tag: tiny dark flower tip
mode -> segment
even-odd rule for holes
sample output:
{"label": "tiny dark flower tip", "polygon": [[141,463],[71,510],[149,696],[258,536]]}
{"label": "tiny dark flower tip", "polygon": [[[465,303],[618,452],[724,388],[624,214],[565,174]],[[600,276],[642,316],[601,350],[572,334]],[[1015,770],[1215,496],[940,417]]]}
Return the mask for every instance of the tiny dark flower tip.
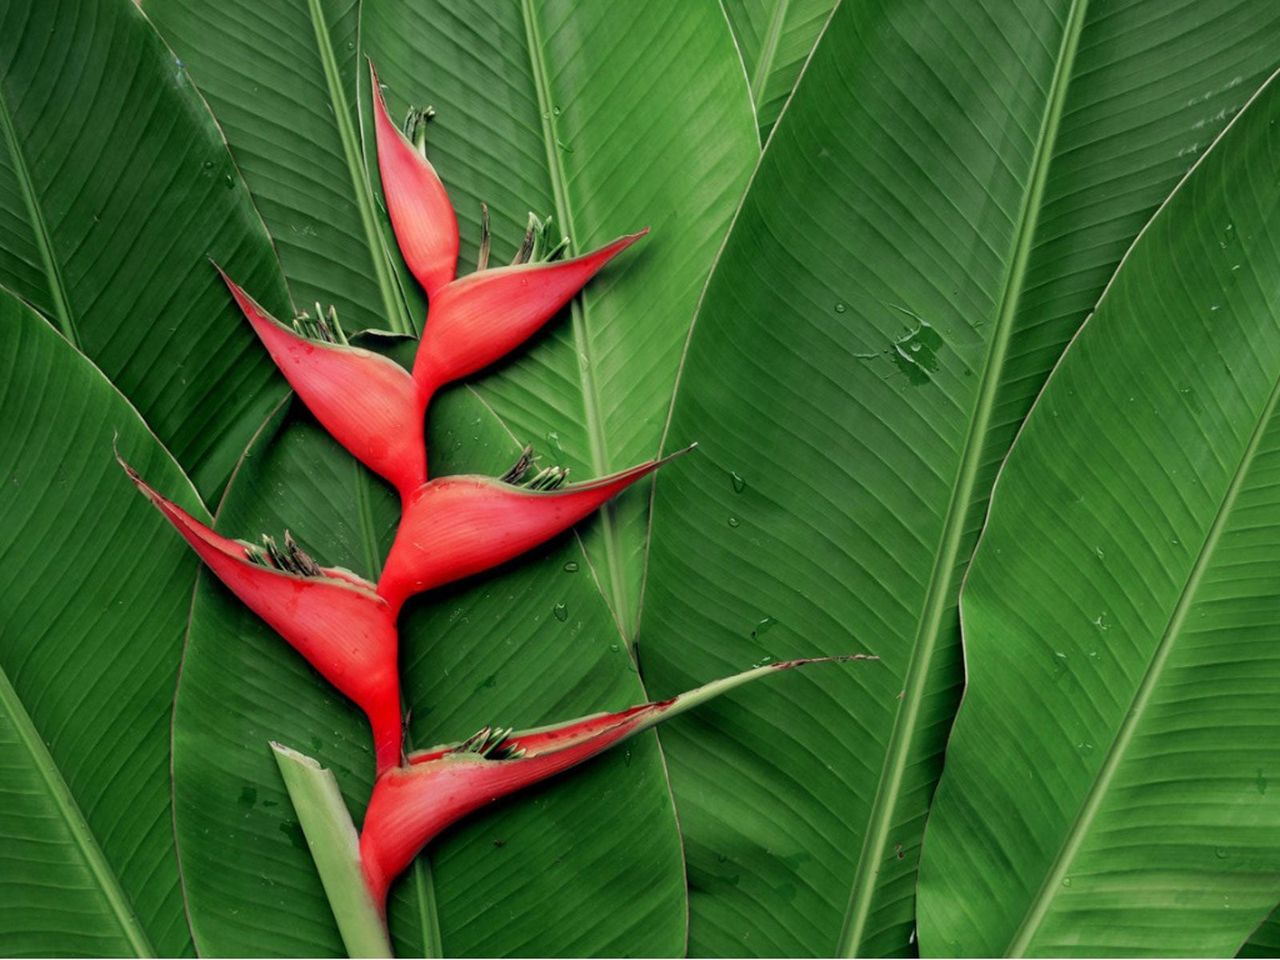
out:
{"label": "tiny dark flower tip", "polygon": [[117,453],[117,458],[130,479],[181,535],[222,583],[294,648],[328,681],[365,711],[372,727],[378,770],[397,765],[401,759],[402,735],[395,616],[388,604],[376,593],[373,584],[342,568],[320,567],[286,532],[283,549],[264,535],[262,547],[222,536],[155,491]]}
{"label": "tiny dark flower tip", "polygon": [[808,664],[877,659],[865,654],[783,661],[718,680],[670,699],[647,703],[616,712],[595,714],[568,722],[524,731],[485,727],[462,742],[411,754],[407,766],[387,770],[376,780],[360,837],[360,857],[366,883],[375,903],[384,908],[389,885],[439,833],[468,814],[496,800],[569,769],[636,734],[752,680]]}
{"label": "tiny dark flower tip", "polygon": [[487,270],[491,249],[491,234],[489,210],[488,204],[481,202],[481,238],[479,246],[477,261],[477,271]]}
{"label": "tiny dark flower tip", "polygon": [[303,315],[292,329],[276,320],[225,273],[221,274],[242,312],[298,396],[329,433],[356,458],[390,482],[405,496],[426,481],[426,454],[423,424],[425,401],[409,373],[392,360],[368,350],[348,345],[334,309],[326,317],[317,304],[317,316]]}
{"label": "tiny dark flower tip", "polygon": [[397,612],[410,596],[464,578],[505,563],[570,528],[619,492],[673,459],[689,451],[691,447],[660,460],[650,461],[597,480],[559,487],[564,472],[555,467],[542,470],[518,487],[505,480],[519,466],[526,474],[532,466],[531,449],[502,479],[473,476],[440,477],[423,485],[404,501],[402,519],[377,587],[379,592]]}

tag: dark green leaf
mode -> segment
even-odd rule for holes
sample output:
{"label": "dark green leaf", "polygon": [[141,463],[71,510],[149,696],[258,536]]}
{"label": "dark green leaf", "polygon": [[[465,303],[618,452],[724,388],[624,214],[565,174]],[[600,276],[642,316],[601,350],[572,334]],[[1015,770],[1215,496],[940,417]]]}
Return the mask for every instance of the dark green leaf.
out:
{"label": "dark green leaf", "polygon": [[0,826],[0,951],[7,955],[187,955],[192,952],[181,901],[170,810],[168,721],[196,566],[184,545],[170,536],[161,517],[139,496],[112,457],[112,444],[192,512],[204,513],[192,485],[128,402],[47,323],[6,292],[0,292],[0,415],[7,426],[0,434]]}
{"label": "dark green leaf", "polygon": [[913,899],[921,833],[960,683],[956,598],[997,466],[1049,369],[1151,211],[1275,63],[1280,43],[1280,8],[1268,0],[964,3],[849,2],[839,6],[768,146],[709,287],[692,336],[670,432],[670,449],[699,438],[704,454],[660,480],[640,651],[646,681],[659,697],[741,660],[867,650],[884,658],[878,668],[801,678],[811,691],[795,700],[769,690],[701,713],[700,728],[663,731],[689,856],[693,951],[714,954],[900,954],[912,951]]}
{"label": "dark green leaf", "polygon": [[281,384],[207,261],[210,256],[225,264],[271,308],[287,312],[288,301],[269,240],[217,128],[179,60],[162,43],[134,4],[117,0],[8,0],[0,5],[0,281],[43,311],[128,397],[206,495],[219,491],[252,429],[281,394]]}
{"label": "dark green leaf", "polygon": [[931,816],[921,879],[921,948],[938,955],[1232,956],[1280,899],[1280,794],[1267,785],[1277,777],[1280,599],[1280,287],[1280,82],[1271,81],[1241,114],[1145,229],[1041,395],[999,478],[990,517],[963,593],[962,612],[969,683],[947,754],[947,766]]}

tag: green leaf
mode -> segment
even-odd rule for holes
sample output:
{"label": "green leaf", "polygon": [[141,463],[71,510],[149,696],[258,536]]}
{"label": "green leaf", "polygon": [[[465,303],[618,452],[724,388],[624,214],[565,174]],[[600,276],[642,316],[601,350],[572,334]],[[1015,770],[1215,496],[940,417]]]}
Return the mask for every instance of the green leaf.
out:
{"label": "green leaf", "polygon": [[803,66],[823,31],[838,0],[724,0],[723,6],[739,49],[756,114],[762,141],[766,140],[802,71]]}
{"label": "green leaf", "polygon": [[1280,911],[1274,911],[1253,934],[1236,956],[1244,958],[1273,958],[1280,955]]}
{"label": "green leaf", "polygon": [[811,690],[797,699],[763,691],[741,705],[713,705],[700,715],[700,726],[663,732],[689,859],[692,951],[709,954],[900,954],[912,951],[914,881],[924,821],[961,682],[956,601],[995,471],[1053,361],[1095,301],[1132,238],[1182,173],[1272,66],[1280,43],[1280,10],[1267,1],[1012,4],[849,2],[839,6],[767,148],[706,292],[689,347],[667,446],[702,440],[702,454],[658,482],[640,654],[650,694],[664,696],[732,662],[865,650],[883,657],[877,668],[802,678]]}
{"label": "green leaf", "polygon": [[[336,928],[267,744],[274,739],[306,751],[334,773],[358,824],[371,787],[373,760],[365,719],[217,583],[204,576],[197,592],[176,714],[175,763],[177,826],[195,936],[202,953],[213,955],[329,955],[341,949]],[[657,745],[651,733],[613,754],[482,815],[446,834],[430,853],[431,867],[393,889],[391,924],[398,955],[442,955],[673,955],[683,953],[687,910],[679,834]],[[402,666],[415,746],[463,738],[486,723],[527,726],[641,702],[645,694],[579,544],[572,535],[493,575],[427,595],[402,617]],[[396,498],[326,437],[306,414],[284,411],[262,431],[231,483],[217,518],[223,532],[246,537],[287,528],[316,559],[375,576],[398,519]],[[465,386],[441,397],[433,407],[432,456],[438,470],[502,473],[520,449]]]}
{"label": "green leaf", "polygon": [[288,301],[269,240],[208,109],[190,84],[184,65],[160,41],[133,2],[12,0],[0,7],[0,282],[44,312],[128,397],[206,495],[219,491],[250,431],[281,394],[281,384],[208,263],[211,256],[223,263],[272,308],[287,311]]}
{"label": "green leaf", "polygon": [[[401,295],[378,206],[364,163],[360,127],[356,80],[366,67],[357,52],[359,4],[354,0],[233,0],[215,5],[196,0],[148,0],[146,9],[160,31],[188,65],[196,84],[210,101],[279,250],[281,263],[298,304],[334,304],[350,329],[385,328],[405,333],[414,329]],[[258,294],[247,279],[235,278],[257,298]]]}
{"label": "green leaf", "polygon": [[0,416],[8,426],[0,434],[0,598],[0,904],[0,942],[6,955],[188,955],[192,952],[181,900],[170,813],[168,721],[196,564],[115,464],[111,444],[166,487],[189,511],[204,512],[191,483],[123,396],[46,322],[6,292],[0,291]]}
{"label": "green leaf", "polygon": [[1280,298],[1280,83],[1272,79],[1243,111],[1145,229],[1049,382],[1001,473],[988,523],[963,593],[962,611],[969,682],[930,822],[921,881],[920,928],[922,949],[944,955],[1233,955],[1280,899],[1280,795],[1266,786],[1276,776],[1280,658],[1274,641],[1280,622],[1280,499]]}

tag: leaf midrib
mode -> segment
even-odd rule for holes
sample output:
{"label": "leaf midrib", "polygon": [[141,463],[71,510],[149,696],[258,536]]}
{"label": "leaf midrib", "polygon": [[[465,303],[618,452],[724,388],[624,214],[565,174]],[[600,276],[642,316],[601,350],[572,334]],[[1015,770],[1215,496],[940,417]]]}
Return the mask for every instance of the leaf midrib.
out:
{"label": "leaf midrib", "polygon": [[1010,266],[1004,282],[999,311],[946,514],[904,685],[905,693],[894,724],[853,881],[849,904],[837,948],[838,957],[858,956],[874,895],[919,717],[931,663],[942,629],[943,616],[952,601],[957,564],[1000,382],[1000,376],[1018,308],[1077,47],[1089,0],[1073,0],[1064,30],[1018,220]]}
{"label": "leaf midrib", "polygon": [[789,5],[790,0],[776,0],[774,8],[760,51],[750,86],[751,96],[758,114],[769,73],[772,68]]}
{"label": "leaf midrib", "polygon": [[0,703],[27,750],[67,828],[135,955],[141,957],[154,957],[156,953],[113,869],[107,860],[67,783],[4,670],[0,667]]}
{"label": "leaf midrib", "polygon": [[[556,213],[576,253],[576,232],[569,202],[567,181],[558,150],[558,139],[542,42],[530,0],[520,0],[539,112],[542,119],[542,131],[548,166],[548,172]],[[570,304],[572,330],[583,400],[585,426],[593,476],[601,476],[608,472],[610,466],[587,322],[586,296],[579,295]],[[612,598],[604,597],[617,623],[622,640],[630,647],[633,637],[628,625],[633,623],[626,594],[620,557],[621,549],[616,509],[612,501],[601,508],[600,519],[605,559]]]}
{"label": "leaf midrib", "polygon": [[319,0],[308,0],[308,10],[315,36],[317,48],[344,157],[371,262],[390,329],[394,332],[409,335],[416,334],[392,273],[390,260],[376,216],[371,186],[362,161],[359,139],[353,124],[328,26]]}
{"label": "leaf midrib", "polygon": [[53,309],[60,332],[77,350],[81,349],[80,338],[61,271],[53,252],[52,241],[26,160],[22,151],[4,90],[0,86],[0,128],[8,145],[9,151],[29,218],[34,240],[38,250],[53,304]]}

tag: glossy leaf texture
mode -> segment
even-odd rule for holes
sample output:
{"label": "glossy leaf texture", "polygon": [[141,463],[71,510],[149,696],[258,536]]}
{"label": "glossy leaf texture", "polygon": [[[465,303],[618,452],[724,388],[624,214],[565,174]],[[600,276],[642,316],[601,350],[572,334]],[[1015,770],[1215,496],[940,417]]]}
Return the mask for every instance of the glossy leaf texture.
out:
{"label": "glossy leaf texture", "polygon": [[[197,594],[176,717],[175,762],[178,834],[197,946],[208,955],[329,955],[341,950],[336,928],[267,745],[270,738],[309,752],[333,769],[358,825],[369,795],[373,765],[364,719],[219,586],[204,576]],[[657,743],[651,733],[615,753],[476,817],[443,836],[430,850],[431,871],[421,866],[392,890],[391,927],[399,956],[683,954],[687,911],[679,834]],[[416,599],[403,613],[401,659],[411,712],[410,747],[465,738],[485,724],[534,725],[636,702],[645,694],[579,544],[570,534],[509,567]],[[320,431],[304,411],[284,410],[262,432],[237,473],[219,510],[218,528],[242,536],[287,528],[315,558],[373,576],[395,533],[397,500]],[[439,398],[429,434],[438,471],[502,473],[521,449],[464,386]]]}
{"label": "glossy leaf texture", "polygon": [[0,414],[8,426],[0,434],[0,680],[0,933],[0,951],[7,955],[190,955],[191,947],[182,906],[170,811],[168,721],[196,565],[181,543],[167,538],[164,522],[135,491],[112,457],[112,443],[164,483],[188,510],[205,513],[192,486],[128,401],[43,319],[6,292],[0,292]]}
{"label": "glossy leaf texture", "polygon": [[996,485],[991,513],[961,599],[968,682],[927,833],[921,878],[920,935],[924,952],[942,955],[1233,955],[1280,900],[1280,795],[1266,787],[1275,776],[1280,659],[1274,640],[1280,620],[1280,417],[1280,125],[1280,82],[1272,81],[1247,106],[1143,232],[1034,407]]}
{"label": "glossy leaf texture", "polygon": [[838,0],[723,0],[723,7],[732,29],[742,59],[744,71],[756,112],[761,140],[766,140],[802,71],[803,66],[820,37]]}
{"label": "glossy leaf texture", "polygon": [[134,4],[102,0],[9,0],[0,6],[0,282],[45,313],[127,396],[207,496],[220,490],[252,429],[281,394],[283,384],[226,297],[207,259],[212,255],[253,286],[264,303],[287,314],[288,300],[268,237],[216,125],[178,58],[163,44]]}
{"label": "glossy leaf texture", "polygon": [[915,878],[922,830],[961,682],[956,599],[997,466],[1056,357],[1094,303],[1132,238],[1198,154],[1275,64],[1280,12],[1265,2],[966,3],[846,2],[837,9],[775,130],[712,277],[696,321],[672,415],[668,448],[699,438],[704,454],[658,484],[639,654],[650,694],[664,697],[733,662],[862,650],[882,656],[875,669],[802,678],[812,692],[795,699],[758,690],[748,703],[709,707],[692,726],[662,732],[688,852],[694,953],[890,955],[912,952]]}
{"label": "glossy leaf texture", "polygon": [[[289,285],[299,305],[334,305],[349,329],[379,328],[408,332],[422,318],[408,316],[392,258],[396,255],[365,166],[359,117],[369,104],[356,102],[356,77],[367,69],[357,51],[359,7],[357,0],[233,0],[213,5],[196,0],[146,0],[145,7],[157,28],[184,61],[217,116],[252,194],[275,240]],[[263,299],[249,280],[230,272],[252,297]]]}

